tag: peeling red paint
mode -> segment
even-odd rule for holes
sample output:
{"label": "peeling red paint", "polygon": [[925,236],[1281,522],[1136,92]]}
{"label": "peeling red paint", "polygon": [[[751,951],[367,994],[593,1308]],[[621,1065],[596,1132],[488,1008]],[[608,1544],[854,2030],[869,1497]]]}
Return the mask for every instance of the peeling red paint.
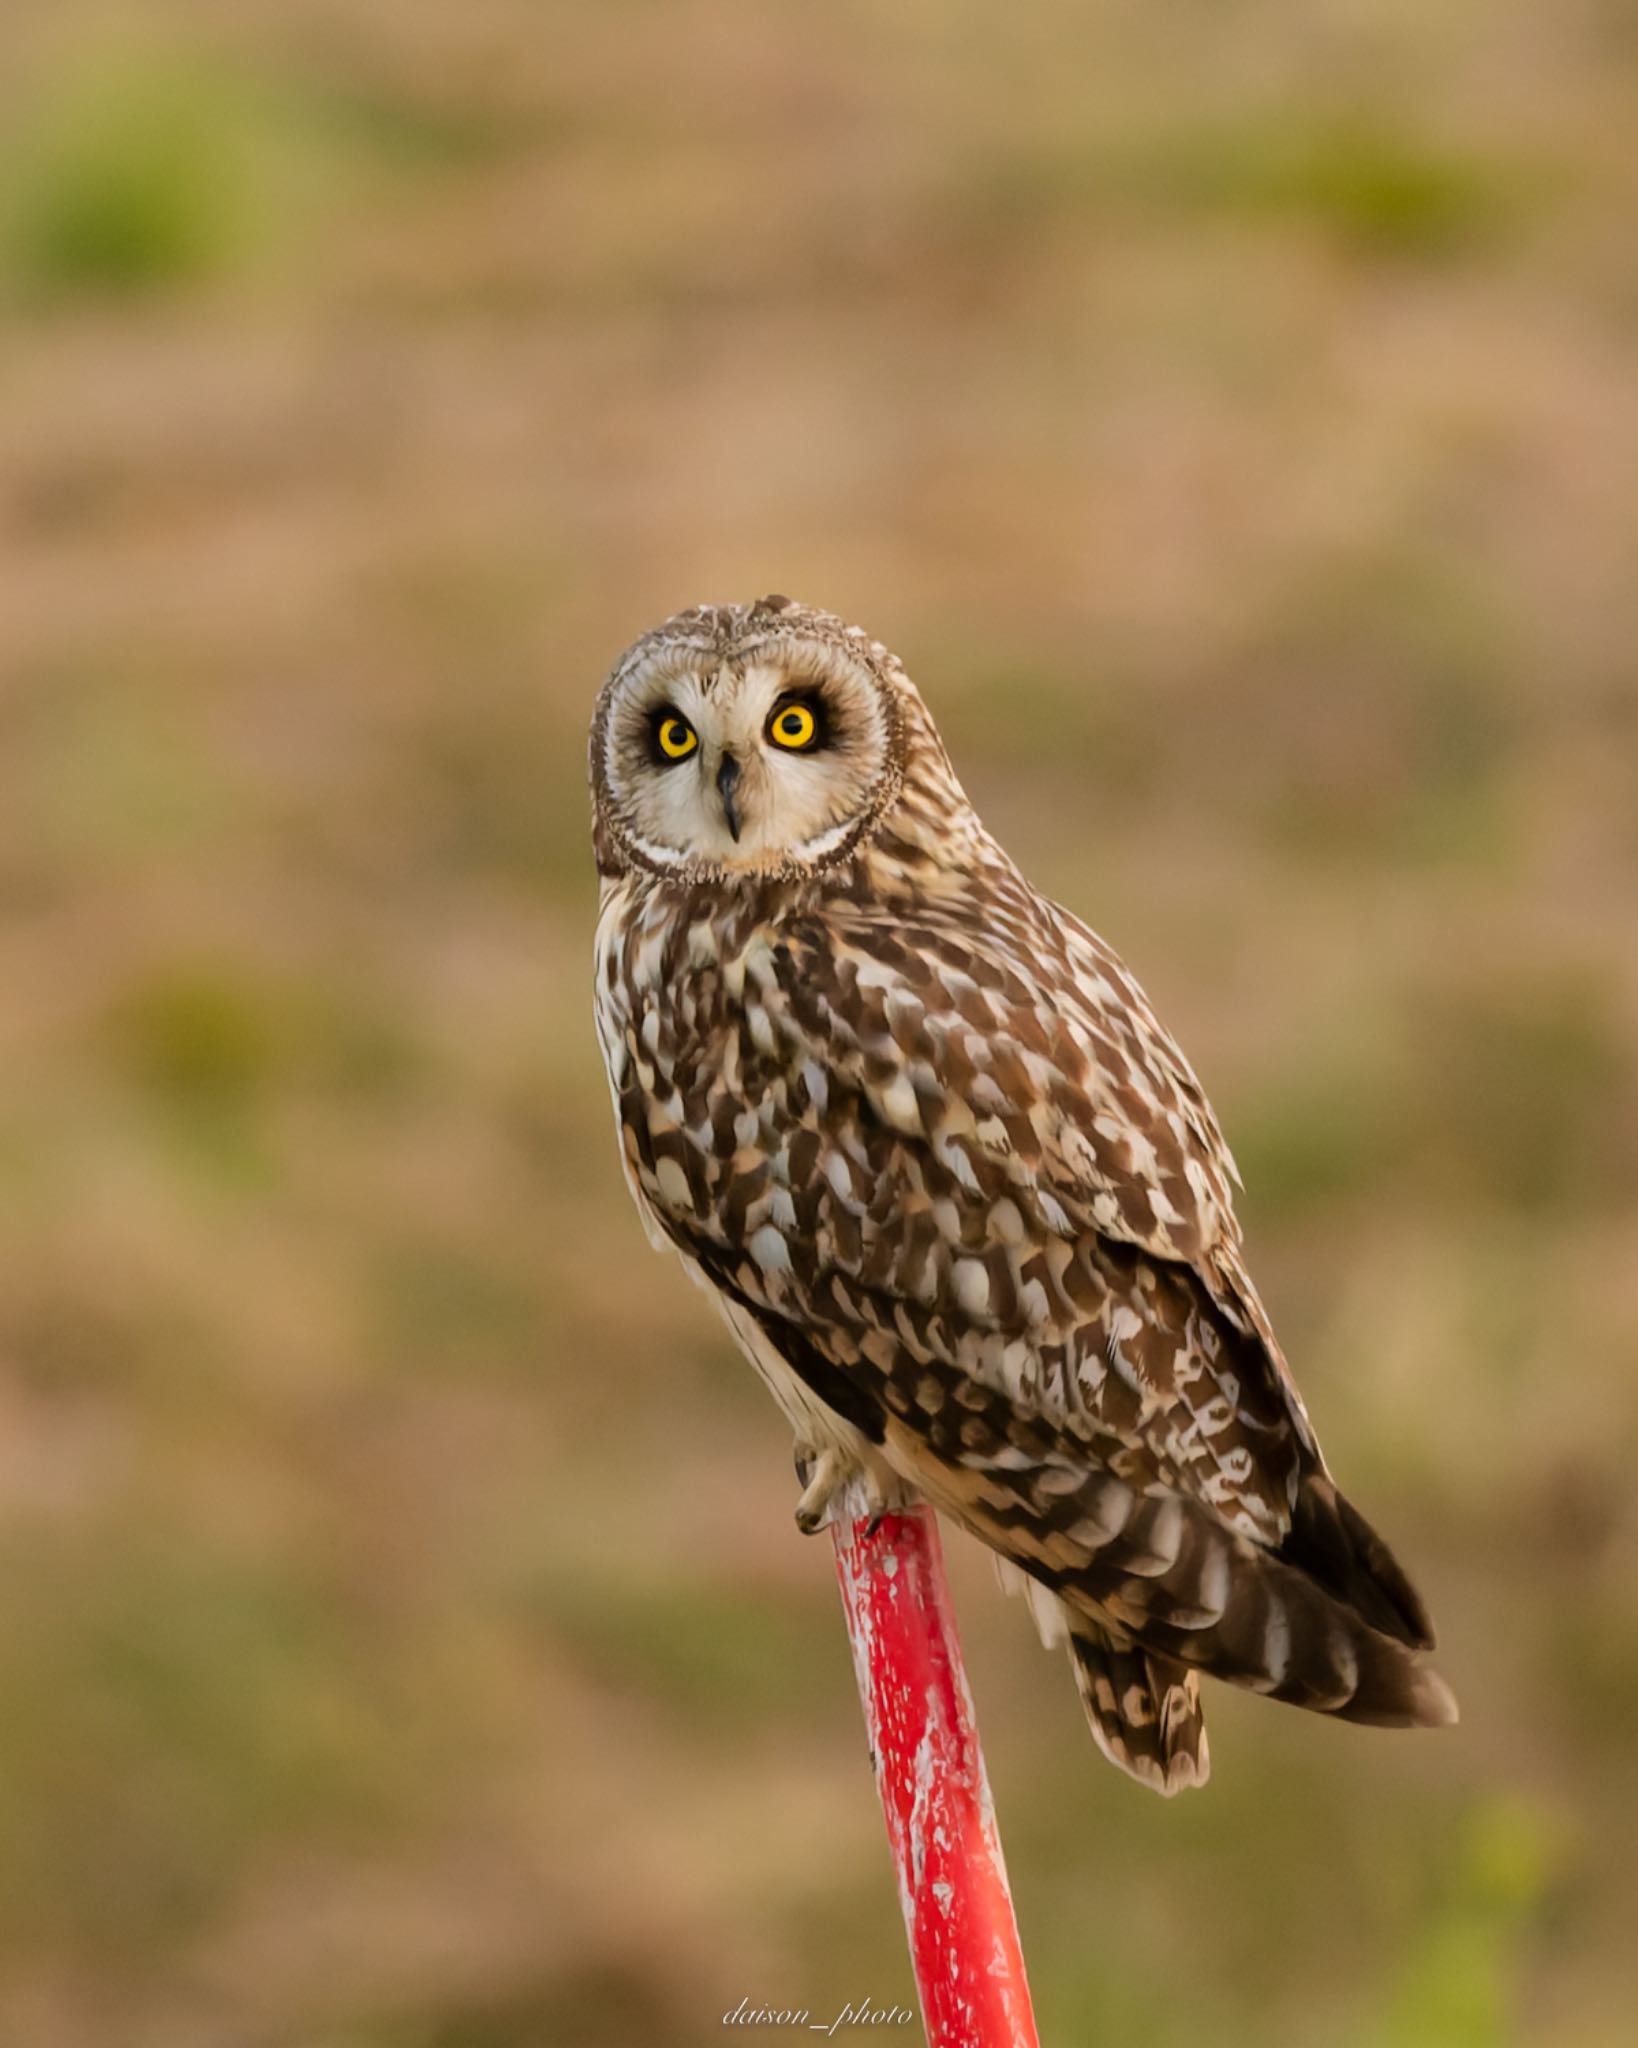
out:
{"label": "peeling red paint", "polygon": [[930,2048],[1038,2048],[1021,1949],[986,1775],[951,1610],[936,1527],[928,1509],[837,1529],[837,1569]]}

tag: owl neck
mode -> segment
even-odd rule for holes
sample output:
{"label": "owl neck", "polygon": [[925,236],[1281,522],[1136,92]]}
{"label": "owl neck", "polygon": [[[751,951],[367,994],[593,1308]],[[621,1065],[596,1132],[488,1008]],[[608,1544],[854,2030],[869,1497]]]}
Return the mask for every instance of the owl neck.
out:
{"label": "owl neck", "polygon": [[1007,857],[985,829],[960,784],[941,745],[934,739],[931,744],[913,747],[899,791],[862,850],[879,888],[920,896],[957,877],[1008,865]]}

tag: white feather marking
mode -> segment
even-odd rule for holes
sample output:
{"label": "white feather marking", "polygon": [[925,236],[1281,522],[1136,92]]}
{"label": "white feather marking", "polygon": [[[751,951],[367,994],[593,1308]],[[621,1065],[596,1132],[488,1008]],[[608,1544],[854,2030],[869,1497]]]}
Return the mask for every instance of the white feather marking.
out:
{"label": "white feather marking", "polygon": [[968,1192],[975,1195],[981,1192],[972,1164],[963,1146],[958,1143],[941,1141],[938,1148],[939,1155],[963,1188]]}
{"label": "white feather marking", "polygon": [[986,1461],[988,1469],[997,1470],[1023,1471],[1031,1468],[1035,1461],[1031,1454],[1019,1446],[1003,1445]]}
{"label": "white feather marking", "polygon": [[1126,1568],[1135,1576],[1158,1577],[1175,1565],[1183,1533],[1184,1519],[1182,1505],[1175,1497],[1165,1497],[1151,1517],[1145,1537],[1146,1553],[1126,1559]]}
{"label": "white feather marking", "polygon": [[1342,1688],[1342,1698],[1346,1700],[1352,1697],[1359,1687],[1359,1666],[1357,1653],[1351,1641],[1338,1629],[1332,1629],[1330,1636],[1331,1647]]}
{"label": "white feather marking", "polygon": [[1077,1492],[1086,1481],[1087,1473],[1079,1468],[1061,1465],[1048,1465],[1042,1469],[1036,1483],[1037,1492],[1049,1497],[1060,1497]]}
{"label": "white feather marking", "polygon": [[1000,1242],[1010,1245],[1017,1245],[1023,1242],[1025,1233],[1022,1215],[1016,1203],[1010,1197],[1003,1197],[992,1206],[989,1218],[991,1231]]}
{"label": "white feather marking", "polygon": [[881,1112],[893,1126],[907,1133],[919,1133],[921,1129],[920,1111],[915,1091],[907,1074],[901,1072],[883,1089],[880,1099]]}
{"label": "white feather marking", "polygon": [[964,1259],[955,1263],[952,1276],[957,1302],[968,1315],[983,1315],[989,1311],[991,1290],[989,1273],[979,1261]]}
{"label": "white feather marking", "polygon": [[1010,1560],[992,1552],[997,1577],[1004,1591],[1025,1601],[1044,1646],[1049,1649],[1057,1648],[1066,1642],[1070,1633],[1068,1613],[1060,1599]]}
{"label": "white feather marking", "polygon": [[752,1041],[763,1054],[771,1057],[776,1049],[776,1040],[771,1020],[767,1011],[760,1005],[752,1003],[746,1006],[745,1015]]}
{"label": "white feather marking", "polygon": [[1002,1352],[1000,1370],[1002,1382],[1010,1398],[1016,1402],[1033,1402],[1038,1396],[1035,1355],[1031,1345],[1021,1340],[1008,1344]]}
{"label": "white feather marking", "polygon": [[1198,1608],[1200,1618],[1195,1625],[1201,1627],[1211,1627],[1221,1620],[1227,1604],[1230,1587],[1230,1558],[1227,1544],[1217,1543],[1212,1549],[1200,1577]]}
{"label": "white feather marking", "polygon": [[1122,1305],[1115,1308],[1109,1319],[1109,1342],[1111,1350],[1141,1333],[1144,1327],[1142,1319],[1129,1307]]}
{"label": "white feather marking", "polygon": [[1270,1685],[1276,1685],[1282,1681],[1289,1671],[1291,1647],[1291,1627],[1289,1614],[1283,1600],[1276,1596],[1271,1599],[1265,1631],[1264,1646],[1264,1665]]}
{"label": "white feather marking", "polygon": [[1078,1521],[1069,1531],[1071,1538],[1089,1550],[1098,1549],[1121,1533],[1129,1518],[1133,1504],[1133,1496],[1127,1488],[1118,1484],[1108,1484],[1098,1489],[1092,1502],[1092,1513]]}
{"label": "white feather marking", "polygon": [[771,1225],[765,1225],[752,1234],[747,1243],[747,1250],[764,1273],[789,1272],[791,1263],[787,1245],[781,1233]]}
{"label": "white feather marking", "polygon": [[1039,1280],[1032,1279],[1017,1291],[1019,1307],[1032,1327],[1040,1327],[1048,1321],[1050,1316],[1050,1302],[1045,1288]]}

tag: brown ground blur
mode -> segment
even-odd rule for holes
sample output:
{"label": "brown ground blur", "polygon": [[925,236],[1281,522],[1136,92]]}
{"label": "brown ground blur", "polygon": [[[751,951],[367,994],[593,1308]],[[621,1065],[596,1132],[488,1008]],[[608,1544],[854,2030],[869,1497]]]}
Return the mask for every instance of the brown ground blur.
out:
{"label": "brown ground blur", "polygon": [[623,642],[679,604],[783,588],[861,619],[906,656],[982,809],[1031,872],[1120,945],[1195,1058],[1241,1156],[1253,1261],[1339,1472],[1426,1582],[1467,1717],[1451,1738],[1378,1737],[1217,1694],[1212,1788],[1166,1808],[1100,1762],[1061,1671],[964,1547],[951,1558],[1043,2023],[1051,2044],[1613,2048],[1638,2032],[1631,1847],[1638,1818],[1638,232],[1638,28],[1629,3],[862,1],[786,9],[691,0],[154,0],[138,11],[60,0],[0,17],[0,2039],[18,2048],[689,2048],[734,2005],[907,1998],[901,1935],[824,1548],[796,1536],[783,1431],[680,1272],[648,1253],[620,1182],[590,1022],[583,728],[599,676]]}

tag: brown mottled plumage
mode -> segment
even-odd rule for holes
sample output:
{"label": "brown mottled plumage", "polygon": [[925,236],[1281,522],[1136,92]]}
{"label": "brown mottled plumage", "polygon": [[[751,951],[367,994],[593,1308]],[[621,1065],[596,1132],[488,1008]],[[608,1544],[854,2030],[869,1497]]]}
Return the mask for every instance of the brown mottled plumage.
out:
{"label": "brown mottled plumage", "polygon": [[987,1543],[1028,1593],[1045,1638],[1066,1642],[1095,1737],[1114,1762],[1165,1793],[1204,1781],[1209,1769],[1197,1672],[1349,1719],[1399,1726],[1453,1721],[1454,1699],[1416,1654],[1434,1641],[1427,1613],[1390,1552],[1331,1482],[1295,1385],[1242,1261],[1230,1156],[1198,1081],[1131,977],[1102,940],[1031,887],[970,808],[921,697],[888,650],[834,617],[773,599],[681,613],[628,650],[601,691],[590,739],[595,841],[603,892],[596,947],[596,1015],[630,1183],[646,1222],[707,1288],[795,1427],[803,1527],[921,1495]]}

